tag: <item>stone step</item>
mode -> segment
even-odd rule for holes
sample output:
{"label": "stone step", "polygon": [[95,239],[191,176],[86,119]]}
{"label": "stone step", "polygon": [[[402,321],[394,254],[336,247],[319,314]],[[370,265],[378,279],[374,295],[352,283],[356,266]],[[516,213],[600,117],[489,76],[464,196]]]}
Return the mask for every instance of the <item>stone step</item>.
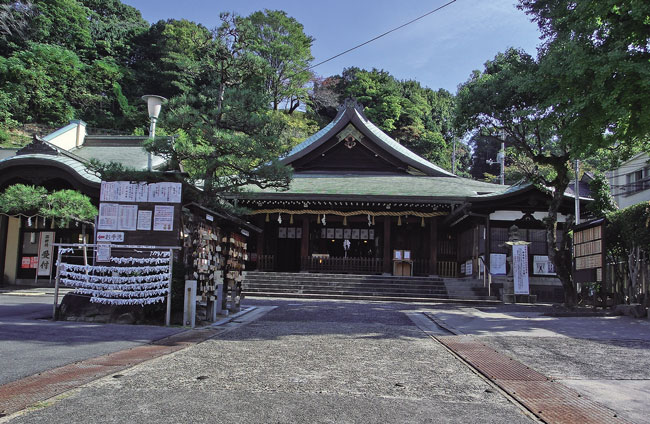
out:
{"label": "stone step", "polygon": [[255,279],[261,278],[270,279],[293,278],[318,279],[339,279],[366,280],[370,279],[375,280],[392,280],[415,281],[436,281],[443,282],[443,278],[432,276],[434,277],[413,276],[415,277],[404,276],[382,275],[347,274],[317,273],[291,273],[250,271],[246,271],[246,278]]}
{"label": "stone step", "polygon": [[284,273],[247,271],[242,287],[245,294],[255,296],[274,296],[299,297],[306,296],[326,298],[413,299],[444,299],[467,300],[481,300],[492,301],[496,298],[487,296],[487,291],[479,280],[453,280],[436,277],[406,277],[387,275],[371,275],[316,273]]}
{"label": "stone step", "polygon": [[472,305],[492,305],[502,303],[494,297],[459,298],[450,296],[445,298],[441,297],[432,297],[428,298],[416,297],[369,296],[355,295],[322,294],[290,293],[259,292],[254,293],[247,293],[248,296],[257,297],[269,297],[313,299],[328,299],[351,300],[389,301],[394,302],[414,302],[429,303],[433,302],[438,303],[452,303]]}
{"label": "stone step", "polygon": [[261,291],[279,291],[286,292],[295,291],[297,292],[302,291],[335,292],[358,293],[367,293],[367,292],[388,294],[411,295],[425,295],[448,296],[447,292],[443,289],[438,289],[416,290],[405,288],[386,288],[364,287],[343,287],[321,286],[306,285],[290,286],[278,286],[258,285],[252,286],[244,284],[242,288],[244,292]]}

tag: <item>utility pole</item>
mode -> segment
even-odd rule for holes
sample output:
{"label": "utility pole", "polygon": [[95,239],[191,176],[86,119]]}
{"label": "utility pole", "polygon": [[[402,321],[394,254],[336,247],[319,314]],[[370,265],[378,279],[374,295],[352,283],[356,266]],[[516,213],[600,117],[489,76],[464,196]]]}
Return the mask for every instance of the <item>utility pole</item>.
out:
{"label": "utility pole", "polygon": [[452,174],[456,175],[456,137],[454,137],[453,139],[453,143],[452,162]]}
{"label": "utility pole", "polygon": [[503,140],[501,143],[501,149],[497,157],[500,163],[500,183],[501,185],[505,185],[505,143]]}
{"label": "utility pole", "polygon": [[579,196],[580,198],[579,181],[578,179],[579,175],[579,167],[580,162],[577,158],[575,161],[575,182],[574,186],[575,204],[575,221],[576,225],[580,223],[580,203]]}

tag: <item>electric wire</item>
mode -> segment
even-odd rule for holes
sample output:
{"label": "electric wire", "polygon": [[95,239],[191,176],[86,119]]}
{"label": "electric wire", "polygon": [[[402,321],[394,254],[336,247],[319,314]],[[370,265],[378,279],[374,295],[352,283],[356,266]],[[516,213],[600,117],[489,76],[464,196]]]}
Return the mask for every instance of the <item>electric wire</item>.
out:
{"label": "electric wire", "polygon": [[452,0],[426,13],[403,24],[390,30],[383,33],[371,39],[353,47],[322,61],[308,67],[299,72],[307,71],[330,61],[346,54],[370,43],[389,34],[398,30],[415,22],[440,10],[450,5],[457,0]]}

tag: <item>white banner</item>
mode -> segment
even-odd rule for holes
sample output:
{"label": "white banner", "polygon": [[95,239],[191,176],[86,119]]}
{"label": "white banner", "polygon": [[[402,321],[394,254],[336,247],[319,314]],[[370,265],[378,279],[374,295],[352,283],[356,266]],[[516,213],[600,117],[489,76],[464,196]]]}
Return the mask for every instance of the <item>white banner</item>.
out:
{"label": "white banner", "polygon": [[514,287],[514,294],[529,294],[529,281],[528,258],[528,245],[513,245],[513,265]]}
{"label": "white banner", "polygon": [[55,232],[40,232],[39,243],[38,261],[37,276],[49,276],[51,272],[53,259],[53,248],[52,243],[54,242]]}

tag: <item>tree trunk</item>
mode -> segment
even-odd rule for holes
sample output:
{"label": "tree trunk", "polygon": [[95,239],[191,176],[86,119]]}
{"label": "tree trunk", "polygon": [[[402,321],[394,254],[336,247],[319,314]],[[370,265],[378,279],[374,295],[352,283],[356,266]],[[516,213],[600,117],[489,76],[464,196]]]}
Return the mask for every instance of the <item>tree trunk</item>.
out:
{"label": "tree trunk", "polygon": [[557,275],[560,280],[564,290],[564,301],[566,306],[575,306],[577,303],[577,293],[572,276],[572,254],[568,234],[571,223],[567,218],[563,230],[562,244],[558,244],[557,233],[557,216],[569,181],[568,172],[564,166],[562,167],[555,167],[558,173],[554,190],[548,211],[548,216],[545,220],[547,243],[547,251],[549,258],[555,266]]}

